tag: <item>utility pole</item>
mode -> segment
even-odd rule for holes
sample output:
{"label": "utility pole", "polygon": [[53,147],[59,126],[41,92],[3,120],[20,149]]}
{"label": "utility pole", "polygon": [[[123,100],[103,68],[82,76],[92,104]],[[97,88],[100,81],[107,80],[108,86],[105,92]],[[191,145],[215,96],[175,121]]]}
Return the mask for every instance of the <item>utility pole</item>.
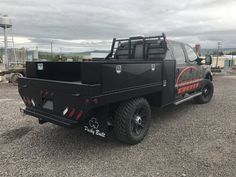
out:
{"label": "utility pole", "polygon": [[36,50],[33,55],[33,60],[38,60],[39,58],[39,54],[38,50],[39,52],[38,46],[36,46]]}

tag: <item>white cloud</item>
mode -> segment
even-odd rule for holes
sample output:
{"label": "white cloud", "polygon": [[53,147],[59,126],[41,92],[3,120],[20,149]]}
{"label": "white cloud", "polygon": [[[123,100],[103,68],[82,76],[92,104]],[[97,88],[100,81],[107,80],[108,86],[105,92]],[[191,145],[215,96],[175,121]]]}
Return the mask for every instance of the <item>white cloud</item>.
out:
{"label": "white cloud", "polygon": [[14,41],[16,44],[20,44],[31,43],[31,40],[29,38],[23,37],[14,37]]}
{"label": "white cloud", "polygon": [[177,38],[182,41],[187,42],[192,44],[199,43],[206,47],[215,47],[218,40],[222,41],[224,47],[233,47],[236,42],[236,25],[234,22],[236,19],[235,12],[236,2],[233,0],[223,1],[225,0],[175,0],[177,1],[169,0],[161,1],[151,0],[147,1],[139,0],[122,0],[116,1],[104,0],[100,1],[96,0],[59,0],[55,1],[49,0],[0,0],[0,7],[4,7],[2,13],[5,13],[12,17],[14,32],[16,37],[23,37],[29,41],[19,40],[15,40],[19,46],[25,45],[33,48],[37,45],[44,49],[48,49],[50,41],[54,39],[55,47],[58,51],[61,47],[65,50],[86,50],[96,48],[109,48],[112,37],[127,37],[136,34],[140,34],[151,35],[166,32],[168,38]]}

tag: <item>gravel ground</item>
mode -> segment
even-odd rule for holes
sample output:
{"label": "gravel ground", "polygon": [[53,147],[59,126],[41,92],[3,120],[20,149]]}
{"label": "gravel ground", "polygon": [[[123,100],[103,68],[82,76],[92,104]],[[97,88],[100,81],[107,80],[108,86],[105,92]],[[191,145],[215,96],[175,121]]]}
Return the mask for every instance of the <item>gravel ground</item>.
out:
{"label": "gravel ground", "polygon": [[236,76],[217,76],[214,81],[215,87],[215,94],[211,102],[205,105],[199,105],[195,104],[191,101],[183,104],[176,107],[170,106],[161,110],[157,110],[153,109],[153,121],[148,135],[142,143],[134,146],[127,146],[120,143],[114,139],[104,142],[82,133],[78,129],[70,130],[65,128],[50,124],[39,125],[36,119],[27,116],[23,116],[19,111],[19,107],[23,105],[17,93],[17,88],[8,84],[0,84],[0,165],[0,176],[77,176],[97,176],[101,177],[120,176],[145,176],[188,177],[233,177],[236,173],[236,82]]}

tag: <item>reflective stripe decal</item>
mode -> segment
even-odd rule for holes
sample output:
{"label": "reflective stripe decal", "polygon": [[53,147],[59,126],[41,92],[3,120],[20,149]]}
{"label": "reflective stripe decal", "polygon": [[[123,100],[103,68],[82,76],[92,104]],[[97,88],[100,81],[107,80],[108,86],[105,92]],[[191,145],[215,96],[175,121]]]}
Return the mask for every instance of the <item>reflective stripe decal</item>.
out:
{"label": "reflective stripe decal", "polygon": [[180,94],[186,93],[186,92],[197,89],[199,87],[199,83],[200,82],[196,83],[183,87],[182,87],[178,89],[177,88],[177,93]]}
{"label": "reflective stripe decal", "polygon": [[200,82],[204,79],[201,76],[201,74],[198,69],[194,66],[188,66],[190,67],[183,68],[178,75],[176,80],[176,84],[175,86],[177,95],[178,94],[183,94],[190,91],[196,90],[199,86]]}
{"label": "reflective stripe decal", "polygon": [[204,79],[195,79],[193,80],[186,81],[178,84],[177,83],[175,87],[177,88],[189,85],[200,82]]}

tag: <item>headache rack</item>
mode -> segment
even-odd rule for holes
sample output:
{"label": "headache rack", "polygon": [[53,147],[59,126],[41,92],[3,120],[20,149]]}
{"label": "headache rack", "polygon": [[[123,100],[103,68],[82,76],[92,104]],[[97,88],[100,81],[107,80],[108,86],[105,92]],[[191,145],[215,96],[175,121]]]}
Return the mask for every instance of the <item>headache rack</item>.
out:
{"label": "headache rack", "polygon": [[116,60],[123,59],[140,59],[144,60],[153,59],[159,59],[164,58],[167,50],[167,46],[166,37],[164,33],[161,34],[163,35],[157,36],[151,36],[147,37],[141,36],[136,36],[125,39],[119,39],[113,38],[113,40],[110,53],[109,53],[105,59],[107,60],[112,59],[118,59]]}

